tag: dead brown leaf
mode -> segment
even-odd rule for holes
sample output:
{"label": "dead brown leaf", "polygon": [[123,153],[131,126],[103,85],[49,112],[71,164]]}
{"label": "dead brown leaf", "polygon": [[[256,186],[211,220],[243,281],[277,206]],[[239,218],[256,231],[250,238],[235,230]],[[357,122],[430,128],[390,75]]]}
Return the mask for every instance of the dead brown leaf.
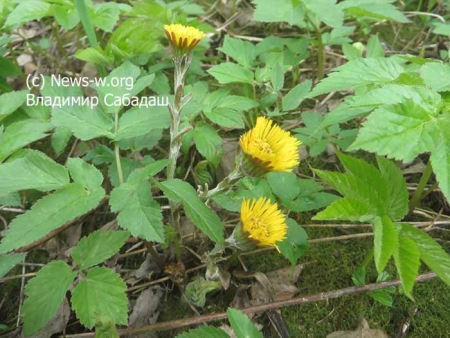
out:
{"label": "dead brown leaf", "polygon": [[370,329],[369,325],[366,319],[362,318],[359,327],[354,331],[337,331],[330,334],[325,338],[388,338],[389,336],[381,330],[375,329]]}

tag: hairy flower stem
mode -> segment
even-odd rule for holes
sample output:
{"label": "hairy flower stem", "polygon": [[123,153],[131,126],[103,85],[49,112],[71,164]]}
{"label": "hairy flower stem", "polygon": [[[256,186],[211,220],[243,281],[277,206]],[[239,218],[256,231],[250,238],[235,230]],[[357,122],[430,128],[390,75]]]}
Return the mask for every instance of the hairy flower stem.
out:
{"label": "hairy flower stem", "polygon": [[422,198],[423,193],[426,186],[433,172],[431,162],[429,159],[425,168],[424,172],[423,172],[416,190],[413,195],[410,201],[409,208],[409,214],[412,214],[413,210],[418,206]]}
{"label": "hairy flower stem", "polygon": [[202,194],[199,196],[207,201],[216,195],[221,192],[229,189],[230,188],[238,181],[244,176],[244,174],[241,169],[240,165],[238,165],[232,172],[219,183],[217,185],[214,189],[206,191]]}
{"label": "hairy flower stem", "polygon": [[[175,55],[173,59],[174,67],[174,101],[173,106],[169,104],[169,109],[171,117],[170,134],[170,140],[169,163],[167,167],[167,179],[169,180],[174,179],[177,160],[179,155],[182,142],[181,137],[186,130],[179,131],[180,119],[180,115],[184,104],[186,104],[190,97],[183,97],[184,89],[184,83],[186,74],[192,59],[191,52],[186,55]],[[170,200],[171,222],[172,226],[178,230],[178,234],[180,237],[180,225],[179,204]],[[176,248],[177,259],[180,260],[181,256],[179,248]],[[181,243],[181,237],[175,242],[178,247]]]}

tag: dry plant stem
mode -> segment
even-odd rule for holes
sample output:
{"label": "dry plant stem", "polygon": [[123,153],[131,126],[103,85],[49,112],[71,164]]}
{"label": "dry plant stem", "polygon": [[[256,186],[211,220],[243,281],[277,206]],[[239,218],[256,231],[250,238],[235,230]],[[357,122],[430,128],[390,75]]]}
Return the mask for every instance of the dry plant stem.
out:
{"label": "dry plant stem", "polygon": [[[345,288],[313,295],[301,296],[286,300],[267,303],[243,309],[240,310],[247,314],[251,314],[276,309],[283,307],[322,301],[339,298],[345,296],[357,294],[365,292],[377,290],[389,287],[401,285],[401,280],[395,280],[386,282],[369,284],[362,286],[357,286]],[[158,323],[138,328],[132,329],[119,330],[119,336],[124,337],[137,334],[177,329],[188,326],[203,324],[214,321],[222,320],[227,318],[226,312],[212,314]],[[422,282],[433,279],[438,276],[434,273],[427,273],[418,276],[414,282]],[[67,338],[75,338],[94,337],[94,333],[82,333],[84,334],[66,335]]]}

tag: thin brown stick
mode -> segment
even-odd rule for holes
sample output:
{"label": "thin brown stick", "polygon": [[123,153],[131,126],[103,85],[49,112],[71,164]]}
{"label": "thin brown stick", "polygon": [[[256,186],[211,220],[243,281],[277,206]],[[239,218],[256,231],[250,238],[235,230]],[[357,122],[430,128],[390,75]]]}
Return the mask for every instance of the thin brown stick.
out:
{"label": "thin brown stick", "polygon": [[[314,302],[325,301],[338,298],[345,296],[381,289],[393,286],[397,286],[401,284],[401,280],[395,280],[386,282],[369,284],[362,286],[355,286],[317,294],[305,296],[301,296],[286,300],[267,303],[247,308],[240,310],[248,314],[266,311],[283,307],[304,304]],[[222,320],[227,318],[227,312],[223,312],[213,314],[198,316],[177,320],[162,322],[138,328],[120,330],[119,333],[121,337],[138,334],[177,329],[187,326],[203,324],[214,321]],[[418,276],[415,280],[417,282],[423,282],[437,277],[436,273],[427,273]],[[77,338],[94,337],[94,333],[85,333],[81,334],[66,335],[67,338]]]}

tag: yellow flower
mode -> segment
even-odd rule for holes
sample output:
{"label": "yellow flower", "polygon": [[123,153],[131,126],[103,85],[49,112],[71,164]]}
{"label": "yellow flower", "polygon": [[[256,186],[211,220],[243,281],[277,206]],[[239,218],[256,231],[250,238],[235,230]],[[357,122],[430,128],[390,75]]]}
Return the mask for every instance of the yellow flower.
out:
{"label": "yellow flower", "polygon": [[259,176],[272,171],[284,171],[289,172],[300,163],[298,149],[301,142],[295,138],[288,132],[281,129],[280,127],[264,117],[258,117],[255,127],[240,137],[240,145],[247,163],[244,163],[244,169],[247,173],[255,176]]}
{"label": "yellow flower", "polygon": [[184,26],[180,24],[172,24],[170,25],[164,25],[165,32],[173,48],[182,53],[186,53],[196,46],[205,35],[205,34],[196,28],[189,26]]}
{"label": "yellow flower", "polygon": [[285,239],[287,231],[286,218],[278,208],[276,203],[272,204],[269,199],[261,197],[262,198],[250,200],[244,199],[241,208],[241,224],[243,234],[247,236],[249,240],[258,246],[272,246],[278,249],[276,243]]}

